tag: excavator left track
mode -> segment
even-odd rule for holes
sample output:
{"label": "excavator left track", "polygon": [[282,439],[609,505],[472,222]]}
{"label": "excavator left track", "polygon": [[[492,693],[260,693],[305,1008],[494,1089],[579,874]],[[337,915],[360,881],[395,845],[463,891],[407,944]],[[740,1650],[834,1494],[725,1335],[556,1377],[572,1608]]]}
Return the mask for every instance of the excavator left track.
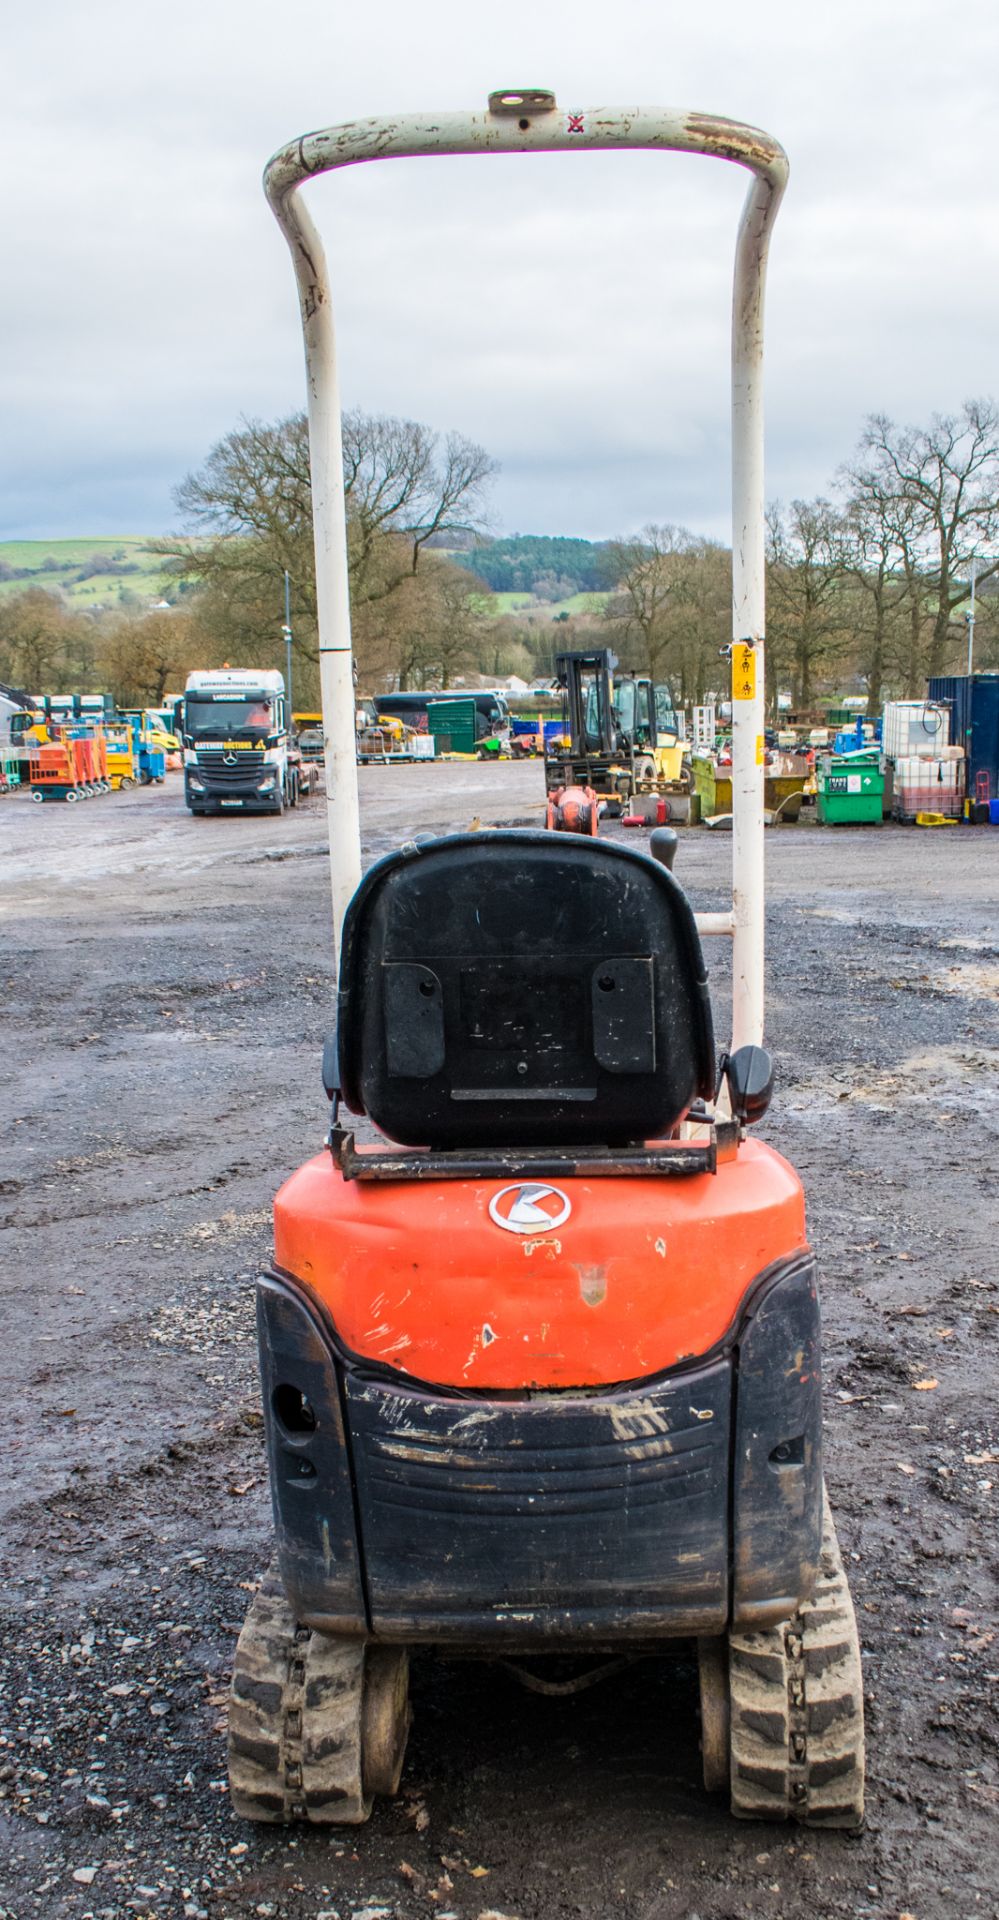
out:
{"label": "excavator left track", "polygon": [[356,1825],[368,1820],[375,1794],[392,1795],[398,1788],[409,1726],[407,1650],[374,1646],[362,1639],[318,1633],[297,1621],[273,1563],[250,1607],[237,1645],[229,1704],[229,1767],[231,1807],[239,1816],[257,1821],[277,1823],[301,1820],[316,1823]]}

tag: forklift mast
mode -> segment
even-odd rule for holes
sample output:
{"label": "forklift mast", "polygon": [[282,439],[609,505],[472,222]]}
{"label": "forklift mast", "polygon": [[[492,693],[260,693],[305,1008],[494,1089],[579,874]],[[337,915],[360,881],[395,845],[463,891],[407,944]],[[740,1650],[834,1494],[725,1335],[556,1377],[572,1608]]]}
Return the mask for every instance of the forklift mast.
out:
{"label": "forklift mast", "polygon": [[[568,652],[555,655],[556,681],[563,691],[568,729],[574,755],[593,751],[607,755],[613,754],[617,745],[613,705],[613,674],[618,664],[617,656],[607,648],[588,652]],[[594,683],[596,687],[595,717],[589,710],[588,692]],[[594,716],[597,722],[596,730],[588,723]]]}
{"label": "forklift mast", "polygon": [[[629,671],[617,674],[618,657],[608,649],[559,653],[555,660],[555,679],[563,695],[563,713],[574,759],[590,755],[609,757],[632,748],[649,750],[678,738],[671,690],[665,683],[653,683],[650,676]],[[672,726],[665,721],[667,711],[672,717]]]}

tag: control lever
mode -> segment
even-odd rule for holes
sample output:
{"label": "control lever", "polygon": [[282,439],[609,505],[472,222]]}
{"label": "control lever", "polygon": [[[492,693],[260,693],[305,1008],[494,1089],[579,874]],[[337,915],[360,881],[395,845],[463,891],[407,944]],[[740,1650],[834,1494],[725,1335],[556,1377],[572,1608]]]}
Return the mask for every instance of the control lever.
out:
{"label": "control lever", "polygon": [[672,873],[679,837],[675,829],[664,826],[655,828],[651,833],[649,840],[649,850],[652,857]]}

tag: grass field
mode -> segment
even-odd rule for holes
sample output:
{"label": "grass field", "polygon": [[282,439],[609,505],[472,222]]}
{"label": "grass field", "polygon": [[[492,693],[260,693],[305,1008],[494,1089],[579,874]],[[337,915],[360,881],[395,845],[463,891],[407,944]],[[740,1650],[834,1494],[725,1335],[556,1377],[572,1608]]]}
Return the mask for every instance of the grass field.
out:
{"label": "grass field", "polygon": [[81,608],[127,604],[132,594],[144,603],[161,596],[164,585],[162,563],[142,537],[117,536],[44,541],[0,541],[0,595],[13,595],[34,586],[62,594],[74,607]]}
{"label": "grass field", "polygon": [[[62,594],[70,605],[80,610],[131,605],[132,594],[145,605],[161,596],[166,584],[161,562],[141,536],[113,536],[43,541],[0,541],[0,597],[20,593],[33,586]],[[609,595],[602,592],[579,592],[560,602],[547,602],[528,592],[507,592],[494,595],[497,615],[519,614],[545,624],[563,613],[572,616],[603,613]]]}
{"label": "grass field", "polygon": [[609,597],[608,592],[578,592],[568,598],[554,603],[542,600],[531,593],[521,592],[498,593],[494,596],[497,610],[501,614],[523,613],[536,617],[554,619],[563,612],[571,616],[592,613],[601,614]]}
{"label": "grass field", "polygon": [[539,608],[541,603],[535,599],[534,594],[523,592],[505,592],[495,594],[494,598],[497,610],[502,614],[514,613],[529,608],[534,609]]}

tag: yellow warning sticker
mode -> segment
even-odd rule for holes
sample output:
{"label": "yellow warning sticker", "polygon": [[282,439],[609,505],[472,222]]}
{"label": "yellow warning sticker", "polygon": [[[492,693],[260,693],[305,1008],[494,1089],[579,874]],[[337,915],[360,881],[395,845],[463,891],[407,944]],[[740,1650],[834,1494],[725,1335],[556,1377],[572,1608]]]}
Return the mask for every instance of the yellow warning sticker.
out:
{"label": "yellow warning sticker", "polygon": [[758,735],[756,738],[756,765],[763,766],[766,762],[765,739],[764,735]]}
{"label": "yellow warning sticker", "polygon": [[733,645],[731,657],[732,665],[732,696],[734,701],[749,701],[754,699],[756,694],[756,659],[754,647],[746,642]]}

